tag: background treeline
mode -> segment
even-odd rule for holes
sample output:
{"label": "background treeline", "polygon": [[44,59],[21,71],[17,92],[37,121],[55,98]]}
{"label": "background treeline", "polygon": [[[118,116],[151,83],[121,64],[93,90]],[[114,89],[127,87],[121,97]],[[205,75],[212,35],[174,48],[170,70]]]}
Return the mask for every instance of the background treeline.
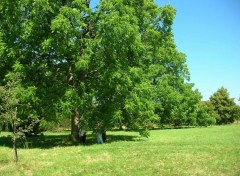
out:
{"label": "background treeline", "polygon": [[172,30],[172,26],[176,11],[170,6],[158,7],[153,0],[102,0],[96,8],[92,9],[89,5],[90,1],[86,0],[64,0],[60,1],[50,0],[0,0],[0,7],[0,122],[1,128],[6,128],[10,125],[14,132],[21,130],[26,132],[37,126],[46,129],[68,128],[70,126],[72,140],[78,140],[79,128],[89,129],[95,131],[103,131],[114,128],[138,130],[142,135],[148,135],[148,128],[167,126],[205,126],[215,124],[223,124],[230,123],[239,118],[239,108],[230,97],[226,89],[221,88],[211,96],[209,102],[201,102],[201,95],[198,90],[194,90],[190,78],[185,55],[177,50]]}

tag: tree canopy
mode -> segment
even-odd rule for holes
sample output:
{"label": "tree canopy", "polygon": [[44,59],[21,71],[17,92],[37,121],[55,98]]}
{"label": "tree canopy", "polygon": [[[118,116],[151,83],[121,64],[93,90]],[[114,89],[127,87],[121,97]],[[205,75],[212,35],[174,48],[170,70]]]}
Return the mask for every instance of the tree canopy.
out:
{"label": "tree canopy", "polygon": [[5,77],[14,71],[13,66],[16,62],[22,65],[24,74],[22,82],[26,89],[34,87],[36,101],[32,107],[36,116],[40,118],[44,117],[47,121],[54,121],[66,118],[71,118],[71,135],[73,140],[78,140],[79,128],[88,128],[96,131],[110,129],[116,127],[125,127],[129,129],[139,130],[142,134],[147,136],[147,130],[152,124],[195,125],[197,121],[197,104],[201,97],[200,93],[193,89],[193,84],[189,83],[190,77],[186,62],[186,55],[178,51],[174,39],[172,28],[176,10],[169,5],[160,8],[153,0],[101,0],[94,10],[90,8],[88,0],[64,0],[60,1],[48,0],[31,0],[17,1],[1,0],[0,7],[0,85],[6,85]]}

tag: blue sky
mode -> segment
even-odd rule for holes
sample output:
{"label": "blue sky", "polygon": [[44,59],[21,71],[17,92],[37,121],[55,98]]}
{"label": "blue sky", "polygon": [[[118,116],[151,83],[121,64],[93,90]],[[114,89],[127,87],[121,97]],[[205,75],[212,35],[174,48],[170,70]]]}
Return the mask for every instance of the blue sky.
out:
{"label": "blue sky", "polygon": [[[185,53],[187,56],[187,62],[191,77],[191,82],[195,84],[195,88],[199,89],[199,90],[203,96],[203,100],[208,100],[210,96],[222,86],[228,89],[231,98],[235,98],[235,102],[240,103],[236,100],[240,97],[240,0],[196,0],[198,1],[190,0],[156,0],[156,3],[160,6],[168,4],[172,5],[177,11],[173,27],[174,39],[179,51]],[[92,0],[91,2],[93,6],[98,3],[98,0]]]}

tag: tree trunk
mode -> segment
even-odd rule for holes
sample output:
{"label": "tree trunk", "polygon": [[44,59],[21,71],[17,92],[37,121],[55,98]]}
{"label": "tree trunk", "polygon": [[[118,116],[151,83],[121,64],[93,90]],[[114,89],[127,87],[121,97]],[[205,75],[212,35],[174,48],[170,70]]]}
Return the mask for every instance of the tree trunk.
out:
{"label": "tree trunk", "polygon": [[99,130],[97,134],[97,140],[98,144],[102,144],[106,142],[107,136],[106,135],[106,131],[105,130],[101,131]]}
{"label": "tree trunk", "polygon": [[62,4],[63,6],[68,4],[68,0],[62,0]]}
{"label": "tree trunk", "polygon": [[18,162],[18,158],[17,147],[17,143],[15,138],[14,136],[13,145],[14,157],[14,161],[17,162]]}
{"label": "tree trunk", "polygon": [[[75,142],[79,141],[79,127],[78,129],[79,121],[79,113],[77,109],[78,108],[75,108],[72,113],[71,126],[71,139],[74,143]],[[67,83],[69,88],[74,88],[73,71],[73,64],[70,58],[68,61],[67,79]]]}
{"label": "tree trunk", "polygon": [[75,142],[79,141],[79,126],[78,128],[79,124],[79,114],[78,110],[75,109],[73,113],[72,119],[71,130],[71,138],[73,142]]}
{"label": "tree trunk", "polygon": [[102,134],[102,138],[104,143],[107,141],[107,137],[105,129]]}
{"label": "tree trunk", "polygon": [[90,0],[86,0],[87,7],[89,8],[90,6]]}
{"label": "tree trunk", "polygon": [[103,144],[102,132],[100,131],[98,131],[97,136],[97,140],[98,144]]}
{"label": "tree trunk", "polygon": [[[16,129],[16,125],[14,119],[12,123],[13,131],[13,145],[14,159],[15,162],[18,162],[18,157],[17,148],[17,144]],[[17,107],[16,110],[17,112]]]}

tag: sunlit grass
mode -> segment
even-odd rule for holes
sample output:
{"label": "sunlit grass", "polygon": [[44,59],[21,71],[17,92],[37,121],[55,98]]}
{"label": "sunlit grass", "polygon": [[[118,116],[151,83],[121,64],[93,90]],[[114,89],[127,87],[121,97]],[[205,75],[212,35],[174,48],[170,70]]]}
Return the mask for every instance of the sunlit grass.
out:
{"label": "sunlit grass", "polygon": [[138,133],[118,131],[112,132],[108,132],[109,137],[107,143],[102,145],[96,144],[96,140],[91,138],[87,145],[72,145],[66,141],[68,133],[47,133],[43,136],[29,140],[31,144],[28,149],[19,148],[19,163],[15,164],[12,159],[13,154],[9,144],[9,139],[3,137],[7,133],[1,133],[0,142],[0,175],[120,175],[204,175],[228,175],[240,175],[240,125],[230,125],[228,126],[217,126],[205,128],[174,129],[166,130],[157,130],[151,131],[151,137],[148,139],[140,137]]}

